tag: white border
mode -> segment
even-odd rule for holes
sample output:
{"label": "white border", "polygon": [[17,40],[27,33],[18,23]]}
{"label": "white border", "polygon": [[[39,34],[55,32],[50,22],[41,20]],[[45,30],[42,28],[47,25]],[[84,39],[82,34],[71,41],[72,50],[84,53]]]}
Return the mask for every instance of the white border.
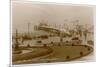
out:
{"label": "white border", "polygon": [[[10,28],[9,30],[10,26],[9,24],[10,22],[10,0],[0,0],[0,67],[9,67],[9,62],[10,64],[9,60],[10,62],[9,56],[10,58],[10,42],[9,38],[10,40],[10,34],[9,36],[10,32]],[[74,63],[68,64],[57,64],[51,65],[33,66],[34,67],[52,67],[50,66],[57,67],[67,67],[65,66],[70,67],[81,67],[79,66],[83,67],[87,66],[92,67],[98,67],[100,64],[100,4],[99,0],[30,0],[33,1],[48,2],[64,3],[66,3],[79,4],[83,4],[96,5],[96,28],[95,26],[96,30],[95,29],[96,33],[96,38],[95,36],[96,42],[96,59],[97,57],[96,62],[82,63],[83,64],[79,63],[73,64]],[[31,65],[30,67],[32,67]]]}
{"label": "white border", "polygon": [[[15,2],[19,2],[26,3],[39,4],[44,4],[57,5],[63,5],[68,6],[66,5],[70,6],[68,5],[73,6],[83,6],[92,7],[94,10],[94,43],[95,41],[95,10],[96,6],[94,5],[82,4],[78,4],[66,3],[62,3],[48,2],[42,2],[34,1],[28,0],[30,1],[24,0],[20,1],[12,1]],[[24,64],[16,65],[12,65],[12,61],[11,62],[11,64],[9,65],[16,67],[20,66],[23,67],[28,66],[32,66],[43,65],[47,65],[52,64],[50,65],[55,64],[67,64],[65,63],[69,64],[72,63],[70,64],[77,63],[81,63],[86,62],[84,63],[89,62],[95,62],[96,61],[95,57],[96,59],[95,55],[96,51],[95,53],[95,49],[94,52],[94,56],[93,60],[85,61],[79,61],[75,60],[77,61],[64,62],[57,62],[47,63],[43,63],[29,64]],[[96,48],[94,44],[94,49]],[[12,21],[11,20],[11,25],[12,25]],[[12,26],[11,27],[11,32],[12,30]],[[12,56],[12,53],[11,51],[11,55]],[[12,59],[12,57],[11,57],[11,61]],[[12,51],[12,47],[11,50]],[[11,18],[12,18],[12,17],[11,16]],[[12,34],[11,33],[11,35],[12,35]],[[11,41],[12,43],[12,40]],[[11,46],[12,46],[12,45],[11,44]]]}

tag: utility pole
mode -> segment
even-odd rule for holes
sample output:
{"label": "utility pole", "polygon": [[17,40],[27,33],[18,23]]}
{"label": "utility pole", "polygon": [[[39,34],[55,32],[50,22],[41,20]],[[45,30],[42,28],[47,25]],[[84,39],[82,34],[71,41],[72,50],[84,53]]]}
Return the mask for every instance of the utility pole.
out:
{"label": "utility pole", "polygon": [[29,27],[30,27],[30,23],[28,23],[28,36],[30,34]]}

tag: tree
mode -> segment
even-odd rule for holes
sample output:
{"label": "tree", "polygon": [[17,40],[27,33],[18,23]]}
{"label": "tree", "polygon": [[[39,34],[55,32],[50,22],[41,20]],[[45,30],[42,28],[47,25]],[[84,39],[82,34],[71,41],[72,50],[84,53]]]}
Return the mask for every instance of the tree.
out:
{"label": "tree", "polygon": [[15,42],[16,40],[14,50],[17,50],[19,48],[18,37],[18,32],[16,28],[16,35]]}

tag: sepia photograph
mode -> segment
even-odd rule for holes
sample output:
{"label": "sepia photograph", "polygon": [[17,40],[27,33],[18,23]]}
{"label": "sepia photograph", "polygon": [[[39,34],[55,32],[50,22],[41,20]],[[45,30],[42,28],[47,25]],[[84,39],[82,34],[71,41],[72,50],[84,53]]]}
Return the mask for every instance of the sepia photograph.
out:
{"label": "sepia photograph", "polygon": [[64,62],[81,62],[79,61],[86,62],[90,62],[95,61],[95,6],[91,5],[84,5],[80,4],[80,5],[75,4],[71,4],[47,3],[28,1],[11,0],[11,15],[12,19],[11,28],[12,28],[11,33],[12,34],[11,39],[11,59],[12,65],[29,64],[47,63]]}

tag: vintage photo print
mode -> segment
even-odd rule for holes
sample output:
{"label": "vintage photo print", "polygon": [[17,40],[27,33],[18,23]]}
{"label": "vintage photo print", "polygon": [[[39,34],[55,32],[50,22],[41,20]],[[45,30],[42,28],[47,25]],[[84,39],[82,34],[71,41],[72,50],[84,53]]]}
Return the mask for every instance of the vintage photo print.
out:
{"label": "vintage photo print", "polygon": [[95,31],[94,33],[95,27],[95,6],[93,5],[85,5],[65,4],[47,3],[36,2],[30,1],[20,1],[15,0],[11,1],[11,15],[12,19],[11,26],[11,35],[12,33],[11,40],[11,59],[12,65],[29,64],[48,63],[62,62],[89,61],[95,61]]}

